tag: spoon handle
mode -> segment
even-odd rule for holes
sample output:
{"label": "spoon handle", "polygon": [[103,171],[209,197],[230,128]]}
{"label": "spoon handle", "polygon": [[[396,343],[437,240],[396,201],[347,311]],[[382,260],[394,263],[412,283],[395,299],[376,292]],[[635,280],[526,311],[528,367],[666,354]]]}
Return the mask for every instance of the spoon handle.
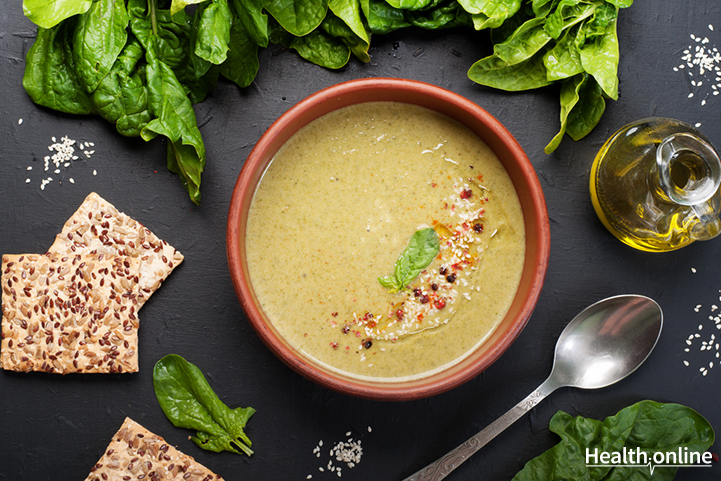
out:
{"label": "spoon handle", "polygon": [[443,479],[476,452],[535,406],[555,389],[548,390],[547,381],[534,391],[510,410],[453,450],[426,467],[406,478],[402,481],[438,481]]}

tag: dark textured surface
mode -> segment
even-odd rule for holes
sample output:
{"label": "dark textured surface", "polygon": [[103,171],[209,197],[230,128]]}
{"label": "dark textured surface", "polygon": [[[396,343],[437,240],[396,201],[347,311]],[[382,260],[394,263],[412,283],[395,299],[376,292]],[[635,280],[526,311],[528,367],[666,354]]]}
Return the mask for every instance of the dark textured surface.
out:
{"label": "dark textured surface", "polygon": [[[548,419],[560,408],[572,414],[603,418],[641,399],[687,404],[703,414],[717,430],[721,425],[718,400],[721,367],[711,351],[699,351],[700,341],[717,331],[708,318],[712,303],[719,303],[721,242],[718,238],[663,255],[638,252],[613,239],[597,219],[588,197],[588,175],[593,157],[606,138],[625,123],[655,114],[697,124],[716,146],[721,145],[721,97],[709,96],[705,107],[690,92],[711,92],[709,84],[697,88],[686,73],[673,71],[693,35],[708,36],[711,46],[721,46],[721,4],[714,0],[688,2],[642,1],[621,12],[619,27],[621,53],[619,101],[609,102],[600,124],[586,139],[575,143],[566,137],[555,154],[546,156],[542,149],[558,130],[558,90],[553,87],[531,93],[509,94],[476,86],[466,78],[467,67],[490,51],[485,33],[405,31],[373,39],[369,65],[354,61],[337,73],[301,61],[294,53],[272,46],[261,53],[261,71],[252,86],[242,91],[224,82],[196,110],[208,152],[201,207],[191,204],[177,177],[165,170],[163,142],[123,138],[101,119],[65,115],[34,106],[21,88],[24,55],[33,41],[34,26],[23,17],[19,0],[3,5],[0,18],[0,253],[45,252],[64,223],[90,191],[95,191],[178,248],[187,258],[141,311],[140,373],[129,375],[53,375],[0,372],[0,480],[83,480],[127,415],[229,480],[272,480],[337,479],[335,474],[318,470],[328,464],[328,449],[350,433],[362,442],[364,453],[359,466],[343,469],[343,479],[400,480],[447,452],[509,409],[539,385],[550,372],[554,344],[565,324],[582,308],[606,296],[635,292],[655,298],[665,311],[665,328],[655,352],[637,373],[615,386],[598,391],[560,389],[448,477],[452,480],[509,480],[527,461],[558,442],[548,430]],[[235,297],[226,264],[225,225],[231,190],[245,158],[264,130],[290,106],[317,90],[341,81],[372,76],[406,77],[445,87],[478,103],[505,124],[523,146],[537,171],[547,199],[552,237],[550,266],[540,301],[525,331],[497,363],[466,385],[429,399],[403,403],[381,403],[349,398],[309,383],[277,360],[254,335]],[[161,356],[176,352],[200,367],[221,399],[231,406],[252,406],[258,410],[246,429],[256,454],[248,457],[204,452],[186,439],[189,432],[173,427],[161,412],[152,390],[152,366]],[[95,154],[86,162],[76,162],[43,191],[39,187],[47,145],[63,136],[95,143]],[[719,465],[679,471],[678,480],[719,479]],[[685,338],[697,332],[700,323],[705,327],[687,354]],[[319,459],[311,452],[321,439],[325,442]],[[704,378],[698,370],[710,362],[716,364]]]}

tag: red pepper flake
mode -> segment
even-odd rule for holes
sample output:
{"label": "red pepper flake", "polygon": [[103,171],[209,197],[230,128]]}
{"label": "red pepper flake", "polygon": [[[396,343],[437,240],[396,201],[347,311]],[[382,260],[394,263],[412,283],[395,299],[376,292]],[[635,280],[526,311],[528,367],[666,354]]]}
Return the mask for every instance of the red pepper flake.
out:
{"label": "red pepper flake", "polygon": [[338,342],[330,342],[330,345],[334,350],[338,348],[339,345]]}
{"label": "red pepper flake", "polygon": [[434,301],[434,305],[438,310],[442,309],[446,306],[446,302],[445,300],[441,298]]}
{"label": "red pepper flake", "polygon": [[460,194],[460,198],[463,199],[469,199],[472,195],[472,191],[469,189],[464,189]]}
{"label": "red pepper flake", "polygon": [[336,311],[332,312],[331,314],[333,317],[337,317],[338,316],[338,312],[334,312]]}
{"label": "red pepper flake", "polygon": [[375,326],[377,325],[376,321],[372,320],[370,321],[368,321],[367,326],[371,328],[377,327]]}

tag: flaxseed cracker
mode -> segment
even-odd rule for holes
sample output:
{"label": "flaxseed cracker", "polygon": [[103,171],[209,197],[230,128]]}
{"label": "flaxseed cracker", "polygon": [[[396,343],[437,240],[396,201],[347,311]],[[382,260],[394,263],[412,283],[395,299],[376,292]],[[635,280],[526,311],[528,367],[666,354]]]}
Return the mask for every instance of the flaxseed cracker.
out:
{"label": "flaxseed cracker", "polygon": [[224,479],[195,461],[193,457],[186,455],[167,443],[163,438],[149,431],[131,419],[127,417],[120,429],[113,437],[108,447],[85,481],[117,481],[133,479],[138,479],[172,481],[215,481]]}
{"label": "flaxseed cracker", "polygon": [[137,316],[137,286],[140,262],[138,258],[109,256],[105,254],[71,255],[49,254],[3,255],[2,260],[2,314],[0,350],[0,365],[3,369],[26,372],[39,371],[64,374],[74,372],[91,373],[138,372],[137,337],[139,322]]}
{"label": "flaxseed cracker", "polygon": [[138,304],[140,308],[168,276],[183,260],[183,255],[165,241],[160,239],[143,225],[121,212],[95,192],[89,194],[78,209],[65,224],[49,251],[68,254],[83,253],[101,253],[113,255],[137,257],[141,259]]}

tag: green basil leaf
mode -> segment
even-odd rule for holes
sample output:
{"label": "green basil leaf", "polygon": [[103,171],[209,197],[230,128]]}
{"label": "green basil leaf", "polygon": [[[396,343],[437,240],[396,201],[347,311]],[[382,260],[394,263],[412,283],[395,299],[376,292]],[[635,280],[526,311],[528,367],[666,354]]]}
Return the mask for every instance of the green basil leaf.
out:
{"label": "green basil leaf", "polygon": [[473,15],[473,22],[476,30],[481,30],[487,28],[496,28],[501,26],[504,22],[515,14],[520,8],[521,4],[521,0],[458,0],[458,2],[463,8],[467,12]]}
{"label": "green basil leaf", "polygon": [[210,2],[202,5],[203,8],[196,13],[199,17],[196,42],[194,46],[194,53],[199,57],[215,65],[219,65],[225,61],[227,57],[228,45],[230,40],[231,18],[231,12],[226,0],[211,0]]}
{"label": "green basil leaf", "polygon": [[318,27],[326,16],[328,5],[328,0],[264,0],[264,8],[279,22],[282,27],[295,36],[300,37],[307,35]]}
{"label": "green basil leaf", "polygon": [[37,25],[43,28],[48,29],[57,25],[62,21],[75,15],[85,13],[91,6],[94,0],[23,0],[23,9],[25,16]]}
{"label": "green basil leaf", "polygon": [[600,421],[579,416],[574,418],[563,411],[558,411],[550,421],[549,429],[561,437],[560,443],[528,462],[512,481],[557,481],[574,479],[614,481],[639,480],[671,481],[679,468],[655,466],[652,475],[647,466],[641,467],[586,467],[586,451],[614,453],[623,450],[645,453],[650,463],[655,452],[675,452],[684,451],[702,453],[713,444],[715,435],[713,429],[706,419],[690,408],[677,404],[664,404],[651,401],[642,401],[619,411],[616,415]]}
{"label": "green basil leaf", "polygon": [[92,102],[82,87],[76,75],[72,55],[72,39],[76,18],[71,18],[49,29],[38,26],[36,40],[27,53],[25,70],[23,78],[23,86],[33,102],[39,105],[63,112],[74,114],[90,114],[95,112]]}
{"label": "green basil leaf", "polygon": [[370,31],[375,34],[385,34],[399,29],[408,27],[411,25],[406,19],[403,11],[390,6],[385,0],[361,0],[361,7],[364,15],[367,20]]}
{"label": "green basil leaf", "polygon": [[124,0],[96,0],[88,11],[79,16],[74,34],[73,49],[73,56],[78,77],[86,92],[91,93],[96,89],[101,81],[110,71],[117,58],[127,41],[127,27],[129,23],[129,16],[126,9]]}
{"label": "green basil leaf", "polygon": [[148,98],[147,89],[143,79],[144,67],[138,67],[139,63],[144,57],[145,52],[137,39],[131,38],[120,54],[110,71],[102,80],[92,95],[92,100],[99,114],[109,121],[115,124],[119,133],[126,136],[139,136],[142,128],[152,119],[148,108]]}
{"label": "green basil leaf", "polygon": [[220,67],[220,73],[225,77],[234,82],[241,87],[245,87],[249,86],[255,77],[259,68],[258,53],[258,45],[251,37],[245,28],[245,24],[239,21],[234,21],[231,28],[228,58]]}
{"label": "green basil leaf", "polygon": [[256,44],[261,47],[267,47],[269,42],[268,17],[263,11],[263,7],[262,0],[234,0],[235,11],[238,19],[243,26],[245,31]]}
{"label": "green basil leaf", "polygon": [[579,50],[581,61],[585,71],[592,75],[601,87],[605,94],[616,101],[618,97],[618,80],[617,73],[619,61],[619,51],[618,40],[616,30],[616,19],[612,19],[605,30],[605,34],[595,37],[591,40],[586,42]]}
{"label": "green basil leaf", "polygon": [[573,108],[569,114],[566,132],[572,139],[577,141],[589,134],[598,123],[605,109],[605,101],[602,89],[592,76],[587,75],[586,81],[580,86],[578,103]]}
{"label": "green basil leaf", "polygon": [[433,228],[426,228],[418,231],[412,236],[409,245],[400,257],[396,264],[395,271],[395,275],[401,286],[405,287],[414,279],[434,260],[439,251],[439,237]]}
{"label": "green basil leaf", "polygon": [[557,134],[545,148],[544,150],[546,154],[552,153],[559,146],[566,131],[568,123],[569,114],[579,101],[580,96],[579,92],[583,83],[586,81],[587,76],[583,74],[579,74],[570,79],[562,84],[560,96],[561,110],[560,116],[561,124],[560,130]]}
{"label": "green basil leaf", "polygon": [[217,452],[226,450],[240,454],[238,448],[250,456],[253,452],[250,448],[251,443],[243,429],[255,410],[251,407],[231,409],[221,401],[212,389],[199,368],[178,355],[170,354],[159,360],[153,369],[153,384],[155,393],[161,408],[171,422],[177,427],[185,428],[197,431],[197,435],[190,439],[202,448]]}
{"label": "green basil leaf", "polygon": [[403,289],[419,275],[436,257],[440,249],[439,238],[437,234],[433,228],[424,228],[415,232],[410,241],[409,244],[395,263],[394,274],[386,277],[378,278],[380,284],[391,292],[396,292]]}
{"label": "green basil leaf", "polygon": [[490,56],[478,61],[471,66],[468,72],[469,79],[479,84],[508,91],[523,91],[543,87],[550,84],[547,78],[547,74],[543,60],[543,56],[540,52],[529,59],[513,65],[509,65],[495,56]]}

